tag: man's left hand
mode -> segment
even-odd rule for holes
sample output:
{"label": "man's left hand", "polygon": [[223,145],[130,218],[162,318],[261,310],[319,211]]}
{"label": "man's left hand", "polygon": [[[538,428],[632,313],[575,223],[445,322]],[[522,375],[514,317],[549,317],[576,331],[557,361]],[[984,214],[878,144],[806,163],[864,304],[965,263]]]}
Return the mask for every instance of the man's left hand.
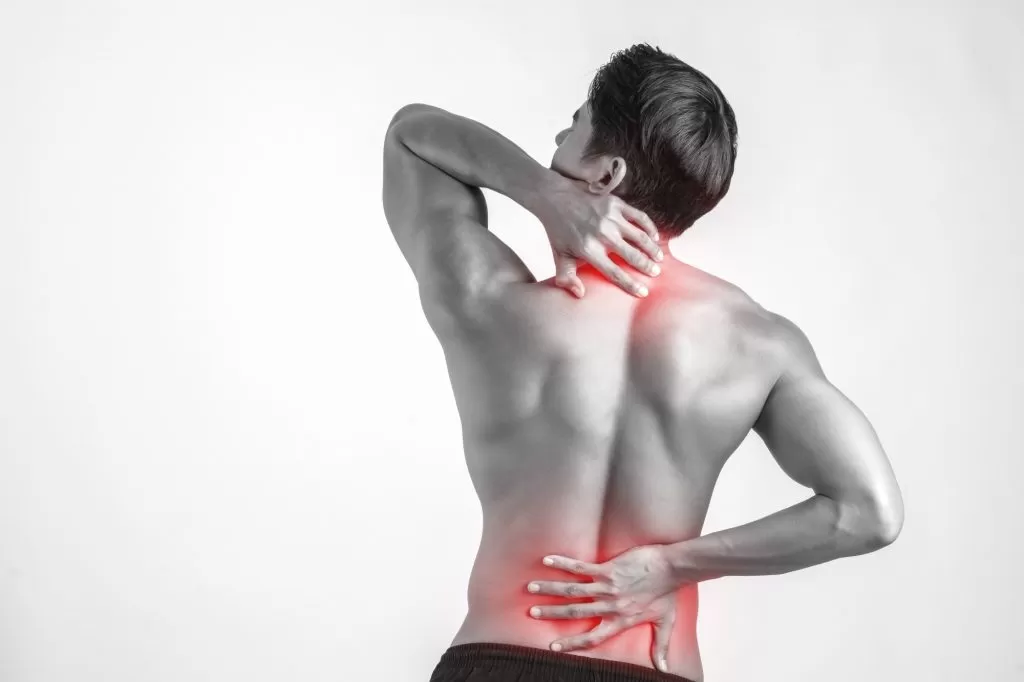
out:
{"label": "man's left hand", "polygon": [[596,597],[594,602],[560,605],[545,605],[532,607],[529,613],[536,619],[573,619],[602,617],[602,622],[590,632],[553,642],[552,649],[556,651],[568,651],[596,646],[618,633],[642,623],[650,622],[655,626],[651,655],[652,661],[659,670],[665,670],[670,636],[676,617],[676,593],[687,581],[675,572],[664,551],[664,545],[646,545],[631,548],[601,565],[554,555],[545,558],[544,564],[595,579],[590,583],[532,580],[526,589],[533,594],[557,595],[572,598]]}

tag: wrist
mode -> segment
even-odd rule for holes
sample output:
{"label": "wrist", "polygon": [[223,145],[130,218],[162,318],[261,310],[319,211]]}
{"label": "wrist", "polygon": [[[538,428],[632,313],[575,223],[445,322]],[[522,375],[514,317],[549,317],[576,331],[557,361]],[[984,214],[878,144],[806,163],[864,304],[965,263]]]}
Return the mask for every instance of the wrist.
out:
{"label": "wrist", "polygon": [[697,582],[704,579],[700,574],[694,555],[691,551],[691,540],[684,540],[675,543],[663,545],[663,556],[675,581],[681,586]]}
{"label": "wrist", "polygon": [[546,208],[550,206],[559,188],[566,180],[562,175],[538,163],[535,167],[535,171],[524,185],[519,198],[511,197],[524,208],[543,221],[546,214]]}

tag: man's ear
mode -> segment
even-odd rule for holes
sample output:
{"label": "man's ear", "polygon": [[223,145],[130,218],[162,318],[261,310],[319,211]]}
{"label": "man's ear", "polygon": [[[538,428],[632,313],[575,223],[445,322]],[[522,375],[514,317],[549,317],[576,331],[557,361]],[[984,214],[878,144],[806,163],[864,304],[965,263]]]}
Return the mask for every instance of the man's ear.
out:
{"label": "man's ear", "polygon": [[623,181],[626,175],[627,168],[625,160],[621,157],[618,156],[607,159],[604,163],[599,180],[591,181],[589,187],[590,191],[597,194],[605,194],[612,193]]}

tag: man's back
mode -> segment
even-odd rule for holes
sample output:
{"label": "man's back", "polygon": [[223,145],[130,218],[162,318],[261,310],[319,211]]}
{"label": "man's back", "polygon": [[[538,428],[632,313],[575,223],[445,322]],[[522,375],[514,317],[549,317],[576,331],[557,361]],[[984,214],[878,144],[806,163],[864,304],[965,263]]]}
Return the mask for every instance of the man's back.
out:
{"label": "man's back", "polygon": [[[425,311],[443,346],[461,419],[467,464],[483,510],[483,535],[469,584],[469,612],[453,643],[503,642],[546,649],[551,640],[592,629],[600,620],[536,620],[527,613],[532,604],[565,603],[565,599],[533,595],[524,588],[529,579],[565,580],[566,573],[543,566],[538,559],[548,553],[601,562],[636,545],[676,542],[700,535],[715,483],[725,463],[754,426],[779,371],[772,352],[774,318],[738,288],[668,256],[659,277],[646,279],[652,292],[646,299],[628,295],[588,266],[580,270],[588,292],[580,301],[548,282],[510,285],[499,302],[473,324],[449,324],[441,312]],[[696,638],[697,584],[679,590],[678,617],[672,636],[672,672],[696,680],[703,679]],[[572,653],[650,666],[651,627],[630,629],[600,645]]]}
{"label": "man's back", "polygon": [[[507,679],[556,678],[560,666],[571,674],[625,673],[639,681],[655,666],[696,682],[704,680],[695,636],[698,582],[725,576],[778,574],[878,549],[894,541],[903,523],[902,497],[882,445],[864,414],[826,378],[806,336],[788,320],[763,310],[735,287],[670,258],[655,277],[661,249],[716,205],[728,189],[736,153],[736,124],[721,92],[703,75],[672,57],[642,46],[609,63],[567,129],[559,132],[549,171],[487,126],[428,105],[410,103],[395,114],[385,136],[383,201],[389,226],[416,278],[424,311],[445,351],[463,426],[467,464],[483,507],[483,536],[469,585],[469,614],[433,673],[436,682],[461,682],[478,667],[503,673]],[[753,426],[785,473],[815,493],[804,501],[744,525],[700,535],[713,486],[725,462]],[[534,214],[545,228],[556,265],[557,283],[538,283],[512,249],[489,230],[483,187],[500,192]],[[540,563],[548,553],[570,558],[584,575],[601,576],[592,584]],[[582,593],[616,597],[573,606],[562,601]],[[584,300],[574,270],[583,261]],[[608,619],[580,619],[583,614],[614,614]],[[621,629],[641,622],[657,624],[652,628]]]}

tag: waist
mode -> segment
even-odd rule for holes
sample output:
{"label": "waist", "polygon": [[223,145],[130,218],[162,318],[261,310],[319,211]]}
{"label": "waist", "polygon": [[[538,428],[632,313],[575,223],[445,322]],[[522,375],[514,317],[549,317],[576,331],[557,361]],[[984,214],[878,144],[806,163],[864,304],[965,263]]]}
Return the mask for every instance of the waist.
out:
{"label": "waist", "polygon": [[[477,643],[501,643],[551,651],[550,646],[553,641],[581,635],[595,629],[603,622],[599,617],[559,620],[535,619],[527,612],[533,604],[577,602],[581,600],[533,595],[524,591],[522,597],[496,590],[492,596],[470,595],[468,613],[450,645]],[[677,592],[676,619],[670,638],[668,664],[670,673],[701,682],[703,673],[696,633],[696,622],[698,602],[697,585],[691,585]],[[650,623],[643,623],[624,630],[591,647],[573,650],[564,654],[625,663],[656,670],[652,660],[653,628]]]}
{"label": "waist", "polygon": [[543,650],[527,646],[490,642],[474,642],[452,645],[445,651],[430,678],[439,682],[467,679],[482,667],[492,674],[499,673],[503,679],[530,680],[590,680],[597,682],[703,682],[702,678],[692,679],[670,673],[661,672],[624,662],[583,657]]}

